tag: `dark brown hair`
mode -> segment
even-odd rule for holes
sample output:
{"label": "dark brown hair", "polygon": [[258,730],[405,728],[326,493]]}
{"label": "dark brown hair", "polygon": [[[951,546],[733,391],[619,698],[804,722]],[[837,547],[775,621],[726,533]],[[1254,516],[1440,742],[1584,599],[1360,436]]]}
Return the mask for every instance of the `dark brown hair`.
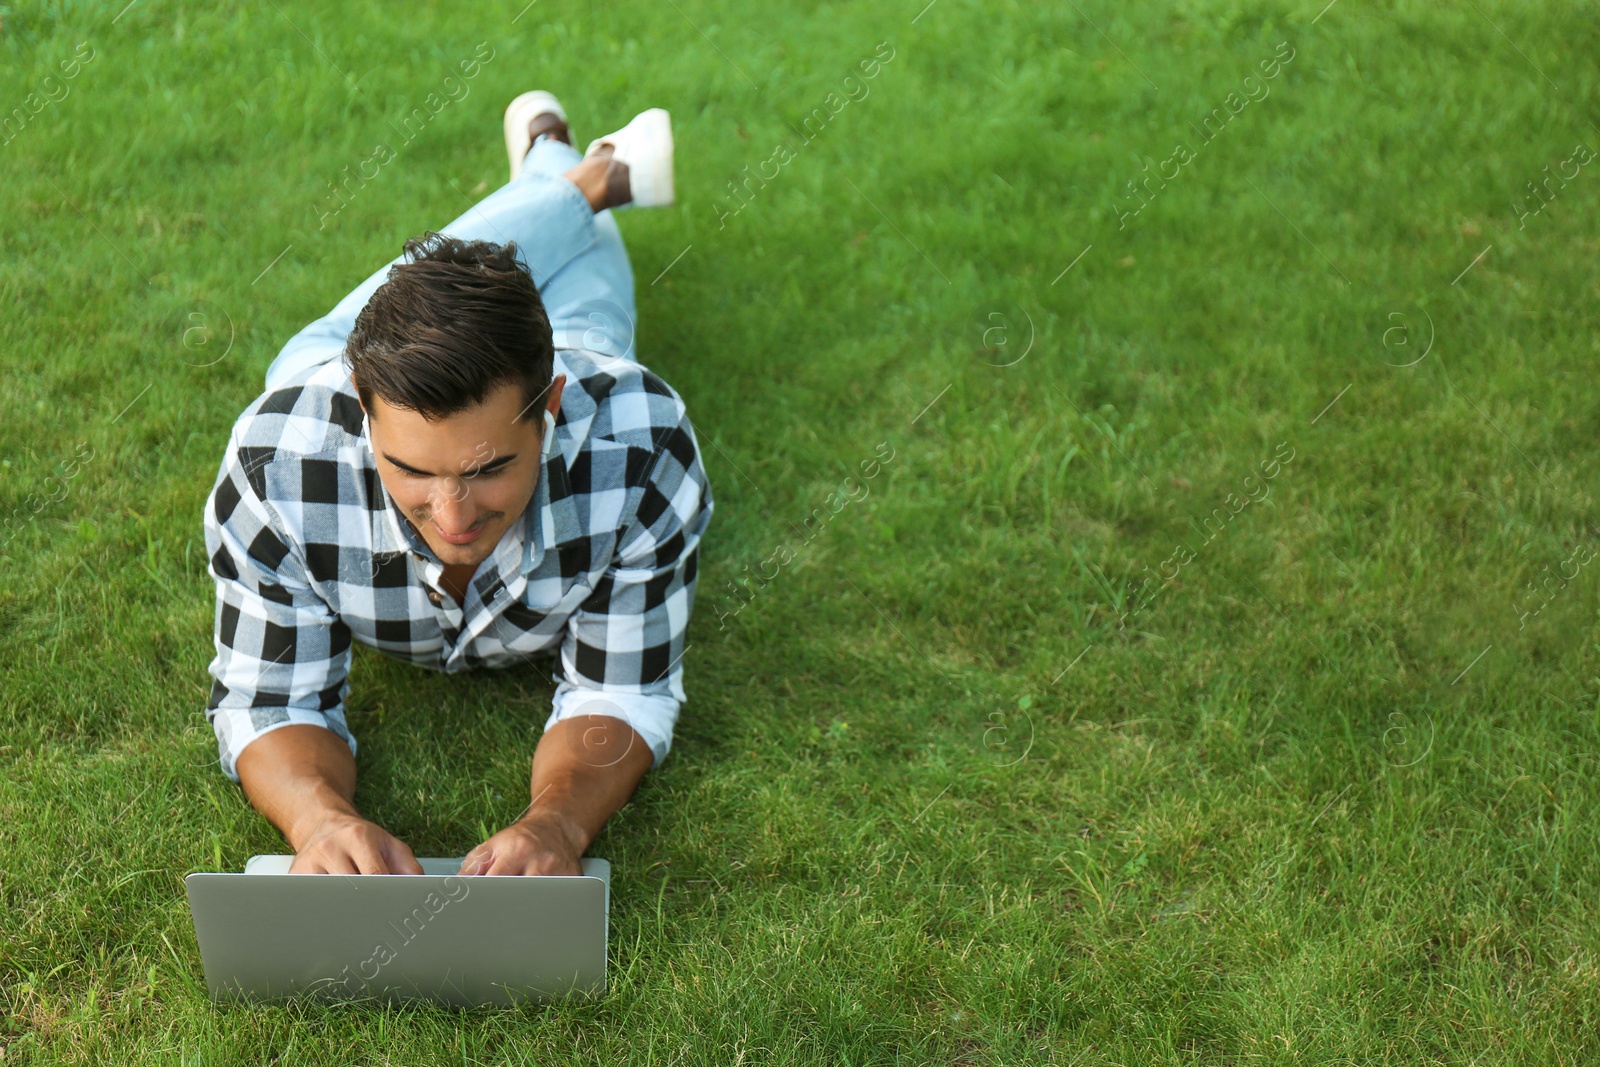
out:
{"label": "dark brown hair", "polygon": [[483,401],[494,388],[505,383],[521,384],[525,404],[520,418],[541,417],[534,404],[548,391],[553,373],[553,339],[545,308],[530,274],[517,260],[515,242],[466,241],[431,231],[404,242],[405,262],[396,263],[359,314],[345,345],[344,359],[364,406],[371,412],[374,394],[394,407],[415,411],[431,420],[447,417]]}

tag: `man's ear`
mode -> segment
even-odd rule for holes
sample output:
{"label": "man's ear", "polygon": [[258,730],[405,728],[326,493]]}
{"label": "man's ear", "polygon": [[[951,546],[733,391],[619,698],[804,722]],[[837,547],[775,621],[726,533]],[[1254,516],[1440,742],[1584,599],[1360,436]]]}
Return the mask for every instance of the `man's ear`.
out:
{"label": "man's ear", "polygon": [[351,384],[359,406],[363,414],[370,417],[370,413],[366,408],[361,398],[361,391],[356,385],[353,375],[347,373],[347,379]]}
{"label": "man's ear", "polygon": [[549,396],[545,406],[552,415],[559,415],[561,398],[567,378],[564,373],[556,375],[552,382],[549,392]]}

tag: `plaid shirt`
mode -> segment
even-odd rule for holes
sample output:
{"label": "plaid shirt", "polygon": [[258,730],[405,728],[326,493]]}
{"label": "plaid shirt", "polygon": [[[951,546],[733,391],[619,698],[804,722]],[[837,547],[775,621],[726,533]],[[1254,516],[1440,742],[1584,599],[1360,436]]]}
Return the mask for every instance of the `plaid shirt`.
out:
{"label": "plaid shirt", "polygon": [[217,592],[212,689],[206,713],[219,742],[222,770],[237,782],[236,759],[250,741],[279,726],[302,722],[327,727],[356,749],[343,713],[353,638],[388,655],[447,673],[513,664],[558,646],[562,673],[546,725],[580,714],[607,714],[628,722],[649,743],[656,765],[666,755],[683,694],[681,664],[696,582],[698,545],[713,510],[711,491],[685,406],[674,390],[640,364],[559,348],[554,373],[568,375],[558,418],[546,418],[540,479],[520,527],[510,529],[472,577],[462,606],[442,590],[443,564],[405,520],[379,478],[364,416],[341,359],[324,363],[259,396],[237,420],[205,511],[205,541]]}

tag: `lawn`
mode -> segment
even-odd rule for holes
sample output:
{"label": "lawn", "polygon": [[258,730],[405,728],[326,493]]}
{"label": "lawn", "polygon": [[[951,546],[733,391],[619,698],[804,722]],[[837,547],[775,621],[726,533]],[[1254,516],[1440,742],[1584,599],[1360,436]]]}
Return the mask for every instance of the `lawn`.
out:
{"label": "lawn", "polygon": [[[0,627],[0,1046],[9,1064],[1578,1064],[1599,1062],[1600,567],[1594,478],[1600,181],[1594,4],[1224,0],[764,4],[741,0],[392,5],[112,3],[0,6]],[[207,998],[181,879],[284,847],[219,768],[205,708],[214,606],[200,519],[231,425],[281,345],[418,233],[442,225],[506,178],[500,109],[534,86],[561,94],[585,143],[650,105],[670,108],[678,140],[677,205],[619,215],[638,279],[640,358],[686,398],[715,491],[674,749],[590,849],[614,864],[608,994],[601,1000],[507,1011],[295,1005],[217,1010]],[[348,718],[361,743],[361,807],[423,854],[458,855],[519,812],[553,685],[546,666],[446,678],[357,649]]]}

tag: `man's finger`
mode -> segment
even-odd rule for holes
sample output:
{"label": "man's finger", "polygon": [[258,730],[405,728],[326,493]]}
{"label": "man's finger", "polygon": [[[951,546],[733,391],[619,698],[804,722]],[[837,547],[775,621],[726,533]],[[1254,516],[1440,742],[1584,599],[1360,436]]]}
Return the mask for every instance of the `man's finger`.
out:
{"label": "man's finger", "polygon": [[383,846],[383,851],[390,871],[402,874],[422,874],[423,870],[410,848],[397,838],[390,836]]}
{"label": "man's finger", "polygon": [[483,862],[480,872],[486,875],[520,875],[522,871],[522,859],[513,849],[497,848],[486,858],[489,862]]}
{"label": "man's finger", "polygon": [[554,852],[540,847],[526,852],[522,852],[499,859],[487,874],[530,875],[576,875],[581,873],[581,866]]}
{"label": "man's finger", "polygon": [[468,853],[464,858],[458,873],[462,875],[472,876],[484,873],[485,868],[494,860],[494,854],[492,849],[486,849],[485,845],[480,845]]}
{"label": "man's finger", "polygon": [[359,841],[352,844],[350,854],[357,868],[356,874],[385,874],[390,872],[389,864],[379,850],[367,841]]}
{"label": "man's finger", "polygon": [[492,863],[483,873],[487,875],[519,875],[527,873],[528,862],[521,854],[514,854],[508,851],[502,851],[495,855]]}
{"label": "man's finger", "polygon": [[324,873],[323,865],[313,852],[303,851],[296,855],[290,866],[289,873],[294,874],[309,874]]}
{"label": "man's finger", "polygon": [[351,874],[358,873],[354,864],[346,853],[329,850],[324,843],[319,842],[297,854],[290,868],[290,873],[336,874]]}
{"label": "man's finger", "polygon": [[310,871],[314,873],[331,874],[354,874],[359,872],[352,858],[342,851],[335,852],[325,849],[316,849],[312,858]]}

